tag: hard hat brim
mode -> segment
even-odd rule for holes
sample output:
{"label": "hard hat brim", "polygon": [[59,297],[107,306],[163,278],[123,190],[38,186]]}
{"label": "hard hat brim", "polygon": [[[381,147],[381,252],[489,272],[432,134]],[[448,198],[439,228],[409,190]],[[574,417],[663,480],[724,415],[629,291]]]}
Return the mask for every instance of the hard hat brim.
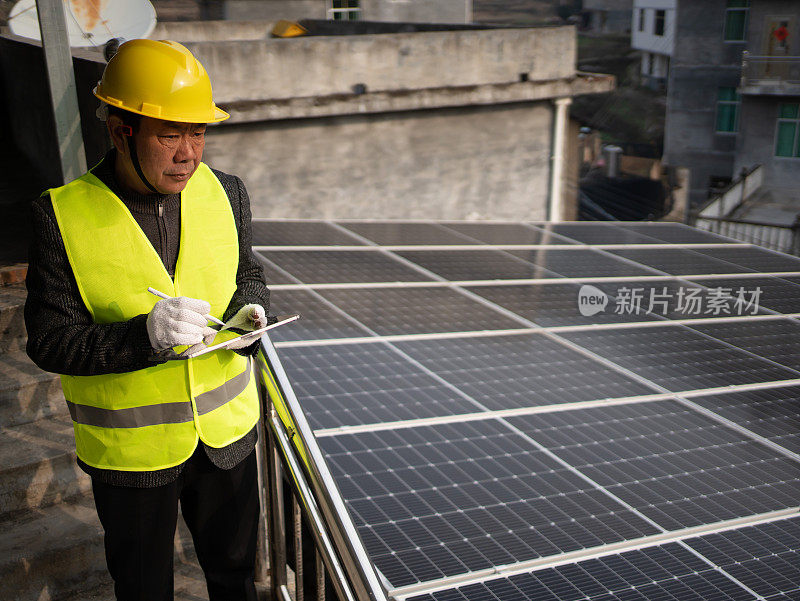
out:
{"label": "hard hat brim", "polygon": [[228,119],[230,115],[215,105],[213,105],[213,117],[210,119],[205,118],[195,119],[181,115],[177,115],[161,114],[157,115],[125,105],[124,103],[119,103],[112,101],[98,92],[97,85],[93,90],[93,95],[110,106],[133,113],[152,118],[168,121],[190,123],[216,123]]}

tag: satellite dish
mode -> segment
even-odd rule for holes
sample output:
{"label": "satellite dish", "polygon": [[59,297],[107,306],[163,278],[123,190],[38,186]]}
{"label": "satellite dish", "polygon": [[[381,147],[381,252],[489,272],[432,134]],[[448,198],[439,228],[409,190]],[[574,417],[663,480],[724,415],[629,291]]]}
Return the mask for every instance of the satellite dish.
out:
{"label": "satellite dish", "polygon": [[[67,7],[66,20],[70,47],[101,47],[112,38],[134,39],[149,37],[156,24],[156,11],[149,0],[62,0]],[[15,35],[40,41],[41,37],[35,0],[20,0],[12,9],[8,17],[8,22],[11,32]]]}

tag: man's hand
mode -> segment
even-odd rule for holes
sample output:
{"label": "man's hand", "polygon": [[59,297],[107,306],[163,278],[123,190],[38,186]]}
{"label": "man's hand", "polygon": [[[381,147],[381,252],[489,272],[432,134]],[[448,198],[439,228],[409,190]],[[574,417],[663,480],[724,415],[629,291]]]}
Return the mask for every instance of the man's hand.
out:
{"label": "man's hand", "polygon": [[203,342],[209,343],[216,336],[216,331],[207,326],[208,321],[205,316],[210,310],[210,304],[202,300],[186,297],[177,297],[158,301],[153,308],[147,318],[147,330],[151,345],[157,352],[178,345],[191,345]]}
{"label": "man's hand", "polygon": [[267,319],[264,308],[260,305],[256,304],[246,304],[227,321],[224,329],[233,329],[247,331],[251,331],[267,326]]}

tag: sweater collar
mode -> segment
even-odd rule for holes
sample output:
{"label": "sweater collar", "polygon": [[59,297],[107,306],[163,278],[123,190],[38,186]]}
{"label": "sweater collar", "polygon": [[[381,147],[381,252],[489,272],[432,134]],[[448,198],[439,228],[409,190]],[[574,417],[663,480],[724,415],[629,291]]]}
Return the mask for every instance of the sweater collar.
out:
{"label": "sweater collar", "polygon": [[113,147],[92,170],[93,174],[105,184],[113,193],[119,197],[132,213],[152,214],[157,211],[159,205],[163,206],[163,210],[167,212],[179,210],[180,206],[180,194],[140,194],[122,187],[116,180],[114,170],[117,152]]}

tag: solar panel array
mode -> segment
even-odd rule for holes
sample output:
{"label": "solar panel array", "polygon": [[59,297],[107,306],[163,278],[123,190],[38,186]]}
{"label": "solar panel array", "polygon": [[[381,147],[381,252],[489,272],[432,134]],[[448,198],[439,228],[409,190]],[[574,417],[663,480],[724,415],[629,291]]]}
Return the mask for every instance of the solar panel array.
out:
{"label": "solar panel array", "polygon": [[371,557],[393,598],[420,601],[800,599],[800,323],[800,260],[673,223],[520,223],[255,220],[253,243],[271,285],[273,313],[301,312],[300,322],[275,330],[272,339]]}

